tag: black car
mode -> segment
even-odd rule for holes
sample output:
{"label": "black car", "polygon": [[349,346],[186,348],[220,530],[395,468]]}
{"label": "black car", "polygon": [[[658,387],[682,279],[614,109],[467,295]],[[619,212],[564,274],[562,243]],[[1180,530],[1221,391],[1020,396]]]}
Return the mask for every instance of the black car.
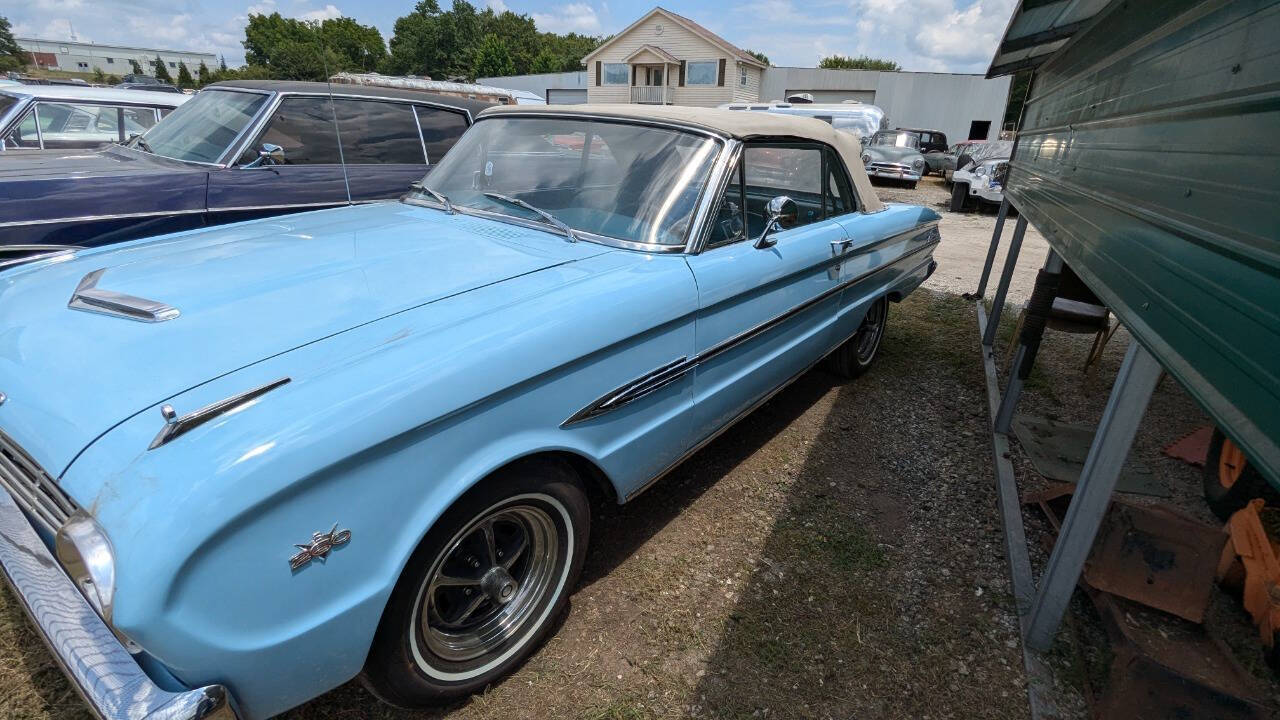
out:
{"label": "black car", "polygon": [[932,152],[946,152],[948,148],[948,143],[945,133],[937,130],[914,128],[897,128],[898,130],[910,132],[915,134],[919,137],[920,143],[920,153],[925,154]]}
{"label": "black car", "polygon": [[209,85],[146,132],[121,145],[107,145],[95,151],[44,151],[0,154],[0,253],[0,264],[38,246],[94,246],[152,235],[284,213],[399,197],[453,146],[485,103],[406,90],[346,85],[331,88],[323,82],[241,81]]}

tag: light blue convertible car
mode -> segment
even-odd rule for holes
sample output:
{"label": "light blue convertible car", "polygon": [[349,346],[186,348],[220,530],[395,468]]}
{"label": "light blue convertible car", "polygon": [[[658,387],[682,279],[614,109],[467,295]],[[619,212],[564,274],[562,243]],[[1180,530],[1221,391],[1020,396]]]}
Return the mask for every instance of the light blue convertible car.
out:
{"label": "light blue convertible car", "polygon": [[0,566],[63,666],[95,711],[107,718],[265,718],[359,676],[379,697],[402,707],[443,703],[482,689],[515,668],[546,636],[575,586],[589,538],[591,495],[625,502],[819,361],[850,377],[872,364],[884,332],[888,304],[913,291],[933,270],[939,215],[921,207],[881,204],[867,182],[856,138],[817,120],[772,114],[645,106],[511,107],[488,110],[422,183],[400,201],[312,212],[191,231],[41,259],[0,273]]}

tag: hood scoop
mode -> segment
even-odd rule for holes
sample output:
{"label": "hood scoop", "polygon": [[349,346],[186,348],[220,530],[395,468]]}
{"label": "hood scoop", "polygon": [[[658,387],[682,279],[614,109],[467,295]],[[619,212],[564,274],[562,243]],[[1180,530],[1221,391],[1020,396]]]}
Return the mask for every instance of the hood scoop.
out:
{"label": "hood scoop", "polygon": [[107,268],[103,268],[88,273],[79,283],[68,304],[71,309],[114,316],[142,322],[154,323],[167,321],[178,317],[180,313],[178,309],[164,303],[97,287],[97,284]]}

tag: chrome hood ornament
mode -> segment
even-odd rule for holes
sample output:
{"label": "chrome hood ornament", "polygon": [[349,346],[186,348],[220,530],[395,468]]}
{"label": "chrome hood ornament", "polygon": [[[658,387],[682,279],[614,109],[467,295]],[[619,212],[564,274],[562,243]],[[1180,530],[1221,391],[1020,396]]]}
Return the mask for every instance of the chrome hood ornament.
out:
{"label": "chrome hood ornament", "polygon": [[179,417],[171,404],[164,404],[160,410],[165,423],[147,449],[155,450],[189,431],[218,417],[240,409],[267,393],[290,382],[291,378],[285,377],[214,403]]}
{"label": "chrome hood ornament", "polygon": [[178,317],[180,313],[178,309],[164,303],[109,290],[98,288],[97,284],[107,268],[102,268],[86,274],[79,283],[67,306],[72,309],[103,314],[149,323],[164,322]]}
{"label": "chrome hood ornament", "polygon": [[294,544],[300,551],[289,558],[290,569],[295,571],[310,563],[313,559],[324,561],[327,557],[331,550],[350,541],[352,534],[349,529],[339,530],[336,522],[330,531],[324,533],[318,532],[313,533],[312,540],[309,544]]}

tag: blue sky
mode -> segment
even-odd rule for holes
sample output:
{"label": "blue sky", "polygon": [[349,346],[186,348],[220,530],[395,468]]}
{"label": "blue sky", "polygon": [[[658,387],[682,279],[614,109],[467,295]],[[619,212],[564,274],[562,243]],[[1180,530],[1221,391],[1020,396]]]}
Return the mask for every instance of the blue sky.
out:
{"label": "blue sky", "polygon": [[[707,0],[663,5],[700,22],[737,45],[766,53],[775,65],[812,66],[827,54],[864,54],[896,60],[908,71],[984,72],[1012,9],[1013,0]],[[278,11],[293,18],[320,19],[345,15],[378,27],[389,41],[395,19],[411,10],[414,0],[30,0],[4,9],[17,35],[70,40],[72,30],[81,41],[224,53],[230,66],[243,63],[243,28],[249,14]],[[604,35],[620,30],[653,7],[653,0],[479,0],[478,4],[533,15],[540,30]]]}

